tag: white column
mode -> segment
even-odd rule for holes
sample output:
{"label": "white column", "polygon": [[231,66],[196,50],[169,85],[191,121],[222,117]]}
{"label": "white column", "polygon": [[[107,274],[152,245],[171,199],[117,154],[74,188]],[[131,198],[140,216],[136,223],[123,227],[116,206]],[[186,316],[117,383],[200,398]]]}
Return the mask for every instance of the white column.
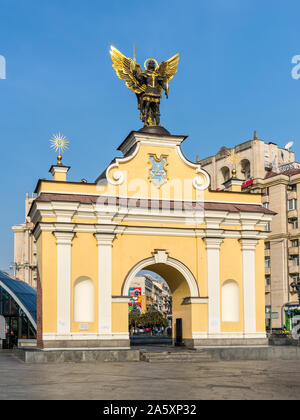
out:
{"label": "white column", "polygon": [[57,250],[57,335],[66,335],[70,334],[71,316],[71,252],[72,240],[74,236],[74,232],[54,232],[56,238]]}
{"label": "white column", "polygon": [[223,238],[205,238],[206,243],[207,257],[207,271],[208,293],[208,335],[220,334],[221,330],[221,314],[220,307],[221,309],[220,288],[220,246],[223,241]]}
{"label": "white column", "polygon": [[98,250],[98,333],[102,335],[107,335],[111,334],[112,300],[112,245],[115,235],[111,234],[100,233],[95,235],[97,240]]}
{"label": "white column", "polygon": [[256,301],[255,268],[255,253],[256,245],[258,241],[254,239],[241,239],[242,252],[243,260],[243,295],[244,317],[244,335],[250,337],[256,333]]}

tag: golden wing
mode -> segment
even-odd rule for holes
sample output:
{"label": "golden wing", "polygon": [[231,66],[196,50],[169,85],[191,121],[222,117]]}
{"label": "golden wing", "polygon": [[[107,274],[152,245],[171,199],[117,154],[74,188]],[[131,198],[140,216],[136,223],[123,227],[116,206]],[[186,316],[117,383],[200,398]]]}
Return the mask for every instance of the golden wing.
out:
{"label": "golden wing", "polygon": [[137,94],[139,94],[146,91],[146,85],[140,84],[134,75],[133,71],[136,67],[135,61],[125,56],[118,50],[113,46],[111,46],[110,53],[113,64],[112,66],[115,70],[118,77],[125,81],[127,87]]}
{"label": "golden wing", "polygon": [[161,76],[165,78],[167,82],[171,81],[174,76],[177,72],[177,68],[179,61],[179,55],[177,52],[177,54],[170,58],[169,60],[161,62],[157,70]]}

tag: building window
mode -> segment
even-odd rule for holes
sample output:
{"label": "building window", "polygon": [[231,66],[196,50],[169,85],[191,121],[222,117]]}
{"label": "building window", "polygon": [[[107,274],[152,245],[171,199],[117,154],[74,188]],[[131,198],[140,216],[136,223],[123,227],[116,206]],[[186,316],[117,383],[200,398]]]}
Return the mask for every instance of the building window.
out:
{"label": "building window", "polygon": [[266,286],[270,286],[271,284],[271,276],[270,275],[266,275],[265,278],[265,282]]}
{"label": "building window", "polygon": [[299,240],[297,239],[295,239],[291,241],[291,246],[294,247],[298,247],[299,245]]}
{"label": "building window", "polygon": [[270,242],[265,242],[265,250],[270,250]]}
{"label": "building window", "polygon": [[296,192],[297,190],[297,184],[291,184],[293,185],[288,185],[288,191],[292,192]]}
{"label": "building window", "polygon": [[224,166],[221,170],[222,182],[220,183],[223,183],[230,179],[230,169],[228,167]]}
{"label": "building window", "polygon": [[265,268],[270,268],[271,264],[270,257],[268,256],[266,257],[265,258]]}
{"label": "building window", "polygon": [[287,210],[289,211],[298,209],[297,208],[297,200],[295,199],[291,199],[287,201]]}
{"label": "building window", "polygon": [[81,277],[76,280],[74,287],[74,322],[78,322],[87,323],[94,322],[94,286],[93,282],[90,278],[86,277]]}
{"label": "building window", "polygon": [[292,255],[291,257],[293,267],[294,266],[298,266],[299,264],[299,255]]}
{"label": "building window", "polygon": [[269,194],[269,187],[265,187],[267,188],[263,188],[261,191],[263,196],[268,196]]}
{"label": "building window", "polygon": [[251,170],[250,161],[246,159],[243,159],[241,162],[241,173],[245,175],[244,176],[245,180],[249,180],[251,176]]}
{"label": "building window", "polygon": [[240,322],[240,295],[239,286],[236,281],[228,280],[223,284],[222,289],[222,322]]}
{"label": "building window", "polygon": [[269,209],[269,204],[270,203],[266,202],[264,204],[263,202],[263,207],[267,209]]}
{"label": "building window", "polygon": [[293,229],[298,229],[298,219],[294,218],[293,219],[289,219],[290,228]]}

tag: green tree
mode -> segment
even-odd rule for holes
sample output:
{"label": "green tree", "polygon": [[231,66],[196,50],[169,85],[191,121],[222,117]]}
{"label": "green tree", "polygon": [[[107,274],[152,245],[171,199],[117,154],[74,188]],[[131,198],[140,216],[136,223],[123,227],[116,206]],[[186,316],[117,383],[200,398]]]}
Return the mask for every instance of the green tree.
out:
{"label": "green tree", "polygon": [[136,313],[132,310],[129,315],[129,325],[132,326],[138,326],[143,327],[147,326],[152,327],[156,326],[159,327],[165,327],[168,325],[167,321],[159,311],[155,310],[153,310],[144,314]]}

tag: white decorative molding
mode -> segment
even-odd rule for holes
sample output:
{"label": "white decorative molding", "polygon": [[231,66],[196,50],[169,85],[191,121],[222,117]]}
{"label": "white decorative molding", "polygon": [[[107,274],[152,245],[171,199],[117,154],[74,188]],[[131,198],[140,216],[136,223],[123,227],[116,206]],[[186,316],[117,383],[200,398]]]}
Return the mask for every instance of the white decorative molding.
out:
{"label": "white decorative molding", "polygon": [[117,158],[115,159],[115,163],[113,163],[107,168],[106,173],[106,178],[107,180],[110,184],[115,186],[120,185],[125,181],[125,177],[124,173],[120,170],[114,172],[113,175],[113,180],[109,175],[110,171],[114,169],[115,168],[119,168],[120,164],[123,164],[128,162],[134,158],[137,154],[139,150],[140,145],[138,144],[133,154],[130,155],[126,157],[121,158]]}
{"label": "white decorative molding", "polygon": [[153,254],[155,261],[156,264],[163,263],[167,263],[168,257],[168,252],[167,254],[166,250],[155,250]]}
{"label": "white decorative molding", "polygon": [[242,251],[255,251],[256,247],[258,241],[257,238],[243,238],[245,239],[240,239],[240,243],[241,245]]}
{"label": "white decorative molding", "polygon": [[61,340],[65,341],[78,340],[85,340],[83,341],[92,340],[128,340],[129,338],[129,332],[122,332],[106,334],[81,332],[77,333],[71,333],[64,335],[65,334],[47,333],[43,333],[43,341],[50,341],[55,340],[53,341]]}
{"label": "white decorative molding", "polygon": [[54,165],[52,166],[51,167],[49,171],[54,177],[55,173],[58,173],[67,174],[68,170],[69,172],[70,167],[66,166],[61,166],[63,165],[57,166],[59,165]]}
{"label": "white decorative molding", "polygon": [[185,297],[183,300],[183,304],[187,305],[190,304],[208,304],[209,300],[209,298],[207,297]]}
{"label": "white decorative molding", "polygon": [[228,215],[228,212],[226,211],[216,211],[212,210],[208,211],[206,210],[204,213],[206,226],[210,229],[219,229],[220,225],[224,223]]}
{"label": "white decorative molding", "polygon": [[210,184],[210,178],[209,174],[205,171],[201,169],[201,165],[200,164],[191,162],[187,160],[183,154],[180,146],[177,146],[176,149],[177,154],[180,159],[188,166],[196,170],[196,174],[200,174],[203,176],[201,177],[197,176],[193,179],[192,183],[195,189],[202,191],[208,188]]}
{"label": "white decorative molding", "polygon": [[202,191],[208,188],[209,186],[209,181],[207,181],[206,177],[204,178],[199,176],[195,176],[197,177],[194,177],[192,183],[194,188],[198,190]]}
{"label": "white decorative molding", "polygon": [[220,332],[221,326],[221,316],[220,309],[221,305],[220,290],[220,247],[223,240],[222,238],[212,237],[205,238],[207,254],[207,285],[209,302],[208,303],[208,330],[209,334],[215,334]]}
{"label": "white decorative molding", "polygon": [[255,251],[258,240],[254,239],[241,239],[240,241],[242,249],[243,267],[243,292],[244,320],[244,334],[256,334],[256,299],[255,268]]}
{"label": "white decorative molding", "polygon": [[175,148],[181,144],[186,137],[185,136],[161,135],[156,135],[143,132],[132,132],[124,141],[119,148],[125,156],[134,146],[139,147],[140,145],[144,145],[156,147],[160,147]]}
{"label": "white decorative molding", "polygon": [[224,281],[222,285],[222,322],[236,322],[236,323],[240,322],[240,307],[241,309],[240,300],[240,288],[238,283],[234,280],[229,279]]}
{"label": "white decorative molding", "polygon": [[[258,213],[241,213],[225,211],[207,210],[200,209],[198,210],[192,209],[188,206],[178,209],[179,208],[172,209],[163,205],[162,209],[155,208],[129,207],[120,201],[117,206],[117,201],[107,205],[102,203],[99,197],[100,202],[87,205],[87,204],[60,202],[40,202],[34,203],[33,208],[30,215],[35,226],[41,222],[42,217],[56,217],[58,223],[70,223],[70,217],[77,219],[83,218],[97,220],[101,224],[116,224],[121,221],[123,222],[130,221],[156,223],[179,223],[189,225],[199,224],[198,219],[204,220],[208,229],[218,229],[222,226],[237,226],[248,235],[251,230],[254,235],[266,235],[266,231],[258,231],[254,229],[258,227],[263,228],[267,222],[271,220],[271,216]],[[35,230],[34,234],[37,239],[39,233]],[[131,200],[136,200],[132,197]],[[65,229],[71,229],[66,227]]]}
{"label": "white decorative molding", "polygon": [[57,231],[54,234],[56,238],[57,250],[57,334],[70,334],[71,316],[71,247],[74,234],[73,232]]}
{"label": "white decorative molding", "polygon": [[97,241],[98,251],[98,334],[111,334],[112,314],[112,245],[115,235],[107,233],[96,233],[95,236]]}
{"label": "white decorative molding", "polygon": [[131,298],[130,296],[112,296],[112,303],[124,303],[128,304],[130,302]]}
{"label": "white decorative molding", "polygon": [[[112,178],[108,177],[108,173],[107,175],[107,179],[109,183],[115,186],[120,185],[124,183],[125,179],[124,173],[121,171],[117,171],[113,172]],[[111,167],[110,169],[112,169]]]}
{"label": "white decorative molding", "polygon": [[[34,230],[34,236],[37,240],[42,231],[53,232],[65,230],[76,233],[78,232],[93,233],[103,232],[116,234],[139,235],[150,235],[177,237],[194,237],[204,238],[208,236],[218,238],[234,238],[238,239],[250,237],[257,240],[264,240],[268,235],[263,231],[247,231],[224,229],[197,229],[188,227],[186,228],[160,227],[142,226],[117,225],[116,223],[99,224],[69,223],[71,224],[59,223],[46,223],[40,222]],[[144,221],[150,222],[150,218]],[[153,222],[158,220],[156,219],[152,219]]]}
{"label": "white decorative molding", "polygon": [[[190,270],[183,264],[179,261],[170,257],[169,256],[165,264],[170,266],[176,269],[183,275],[187,282],[190,290],[190,296],[195,297],[200,297],[198,287],[196,280]],[[140,271],[144,269],[148,266],[156,264],[155,257],[151,257],[141,261],[133,267],[131,271],[128,274],[125,280],[122,290],[122,296],[128,296],[130,284]]]}
{"label": "white decorative molding", "polygon": [[210,237],[210,236],[205,238],[206,248],[206,249],[213,250],[220,250],[220,247],[224,239],[219,237]]}
{"label": "white decorative molding", "polygon": [[192,338],[195,339],[217,339],[215,340],[226,339],[266,339],[267,337],[266,333],[264,332],[258,332],[251,334],[246,334],[243,332],[221,332],[217,333],[197,332],[193,332],[192,334]]}

